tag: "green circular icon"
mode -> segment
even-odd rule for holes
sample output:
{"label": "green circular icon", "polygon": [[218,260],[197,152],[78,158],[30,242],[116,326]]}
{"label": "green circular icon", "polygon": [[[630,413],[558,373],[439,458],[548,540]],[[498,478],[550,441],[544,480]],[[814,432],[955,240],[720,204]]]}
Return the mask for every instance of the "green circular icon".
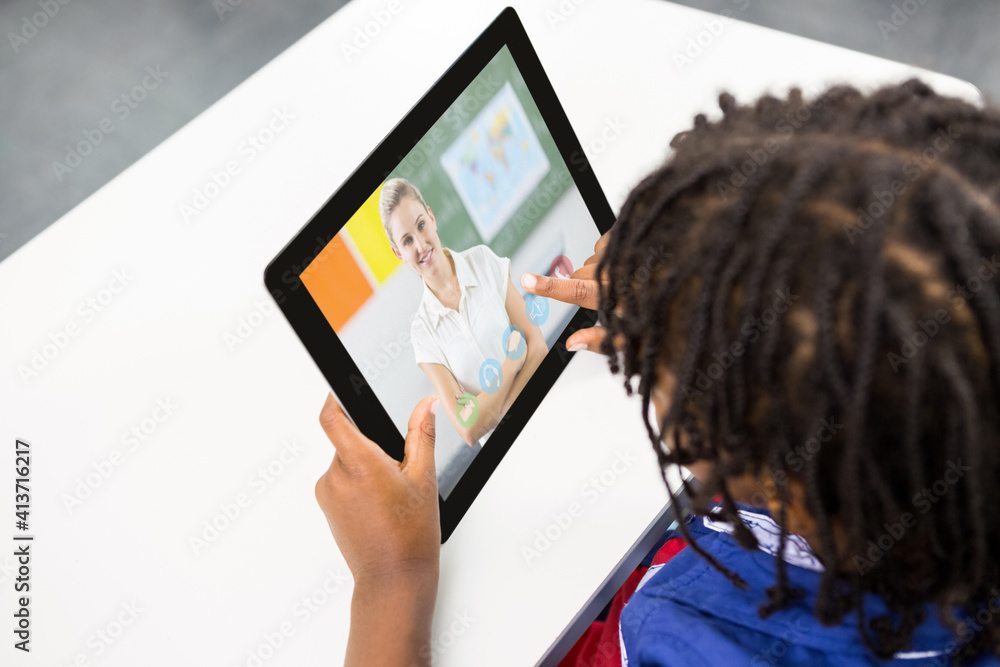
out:
{"label": "green circular icon", "polygon": [[456,415],[459,422],[464,428],[470,428],[477,422],[479,414],[479,404],[476,396],[470,393],[463,393],[458,399],[456,405]]}

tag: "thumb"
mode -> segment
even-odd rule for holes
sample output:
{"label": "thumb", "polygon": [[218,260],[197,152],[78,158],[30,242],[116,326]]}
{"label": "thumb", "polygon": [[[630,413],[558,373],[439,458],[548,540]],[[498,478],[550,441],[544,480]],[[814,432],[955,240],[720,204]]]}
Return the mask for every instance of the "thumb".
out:
{"label": "thumb", "polygon": [[404,449],[404,466],[414,470],[418,476],[426,474],[435,478],[435,461],[434,457],[436,426],[435,412],[440,402],[439,396],[431,395],[421,400],[412,413],[408,423]]}
{"label": "thumb", "polygon": [[578,330],[567,339],[566,346],[568,350],[573,351],[588,350],[592,352],[601,353],[601,345],[606,336],[606,330],[600,326],[596,326]]}

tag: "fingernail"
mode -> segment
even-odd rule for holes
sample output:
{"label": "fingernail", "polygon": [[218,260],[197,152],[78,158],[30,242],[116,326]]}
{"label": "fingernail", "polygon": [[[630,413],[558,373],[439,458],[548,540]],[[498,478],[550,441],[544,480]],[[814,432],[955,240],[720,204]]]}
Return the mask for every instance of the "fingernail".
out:
{"label": "fingernail", "polygon": [[436,412],[440,403],[440,398],[436,395],[434,399],[432,402],[430,409],[431,413],[432,413]]}
{"label": "fingernail", "polygon": [[534,275],[529,273],[522,274],[521,283],[522,287],[528,290],[534,289],[537,283],[537,279]]}
{"label": "fingernail", "polygon": [[568,347],[568,351],[573,352],[582,351],[587,349],[586,345],[582,343],[577,343]]}

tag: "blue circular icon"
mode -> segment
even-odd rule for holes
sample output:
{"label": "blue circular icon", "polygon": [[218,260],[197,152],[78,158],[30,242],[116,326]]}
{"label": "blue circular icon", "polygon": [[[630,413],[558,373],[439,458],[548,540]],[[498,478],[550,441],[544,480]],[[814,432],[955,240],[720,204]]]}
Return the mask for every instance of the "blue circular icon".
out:
{"label": "blue circular icon", "polygon": [[[504,331],[501,342],[503,350],[508,358],[515,360],[523,356],[526,350],[526,342],[523,330],[513,324]],[[516,342],[508,347],[508,344],[511,343],[510,339],[514,332],[518,334]]]}
{"label": "blue circular icon", "polygon": [[530,321],[537,326],[544,324],[549,314],[549,303],[547,298],[528,293],[525,297],[526,308],[525,312]]}
{"label": "blue circular icon", "polygon": [[495,394],[499,389],[502,383],[503,379],[501,364],[496,359],[490,358],[485,360],[481,366],[479,373],[479,379],[482,390],[489,394]]}

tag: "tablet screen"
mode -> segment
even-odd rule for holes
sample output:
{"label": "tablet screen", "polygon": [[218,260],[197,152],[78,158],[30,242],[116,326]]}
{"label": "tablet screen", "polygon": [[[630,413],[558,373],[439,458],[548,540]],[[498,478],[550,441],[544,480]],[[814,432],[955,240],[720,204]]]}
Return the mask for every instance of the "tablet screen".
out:
{"label": "tablet screen", "polygon": [[526,272],[565,278],[592,253],[599,231],[507,47],[503,47],[398,164],[301,274],[301,280],[402,435],[414,406],[429,393],[442,397],[437,416],[436,460],[440,495],[445,500],[478,453],[489,446],[490,436],[578,308],[525,293],[519,279]]}

